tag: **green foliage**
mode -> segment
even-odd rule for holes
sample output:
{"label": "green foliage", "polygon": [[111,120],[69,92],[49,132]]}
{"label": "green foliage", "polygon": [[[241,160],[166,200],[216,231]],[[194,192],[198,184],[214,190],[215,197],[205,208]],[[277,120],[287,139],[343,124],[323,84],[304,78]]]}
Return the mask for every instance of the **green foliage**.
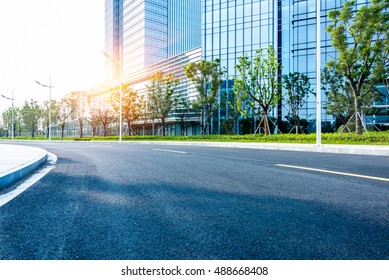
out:
{"label": "green foliage", "polygon": [[341,125],[345,125],[349,120],[355,111],[354,100],[354,96],[352,92],[348,83],[346,83],[344,78],[341,72],[337,71],[332,68],[325,67],[322,72],[321,79],[322,87],[327,97],[326,109],[326,113],[333,116]]}
{"label": "green foliage", "polygon": [[235,67],[238,74],[234,79],[234,85],[233,89],[237,99],[238,110],[244,115],[247,115],[247,103],[249,102],[254,110],[257,108],[261,108],[264,117],[265,129],[265,134],[269,136],[270,132],[267,120],[269,109],[277,105],[282,96],[281,95],[281,83],[278,82],[277,73],[280,68],[274,48],[270,45],[266,53],[261,49],[257,51],[253,61],[250,61],[247,55],[238,58],[238,63]]}
{"label": "green foliage", "polygon": [[[335,48],[338,52],[338,59],[330,61],[326,66],[341,73],[347,80],[354,95],[355,107],[355,112],[360,115],[363,102],[367,96],[375,92],[375,86],[386,74],[380,65],[385,65],[389,56],[388,48],[389,48],[388,34],[389,28],[389,14],[386,9],[388,8],[388,1],[373,1],[370,5],[361,7],[358,11],[355,11],[355,1],[346,1],[341,10],[330,11],[328,15],[334,24],[329,25],[327,29],[331,36]],[[362,122],[357,117],[356,128],[356,134],[362,134]]]}
{"label": "green foliage", "polygon": [[162,125],[162,133],[165,137],[165,120],[172,109],[174,104],[173,94],[175,93],[176,88],[179,83],[179,79],[174,76],[174,74],[165,74],[160,71],[158,71],[150,77],[150,84],[146,86],[148,97],[148,107],[151,112],[153,117],[161,119]]}
{"label": "green foliage", "polygon": [[185,97],[181,97],[181,94],[175,101],[173,109],[173,114],[179,118],[179,121],[181,129],[181,136],[182,136],[186,135],[187,131],[187,130],[191,125],[188,121],[189,118],[192,112],[192,105],[190,101]]}
{"label": "green foliage", "polygon": [[122,87],[117,87],[111,90],[112,92],[110,96],[110,102],[115,112],[119,116],[120,106],[120,90],[122,90],[122,117],[127,123],[129,130],[129,135],[132,133],[131,128],[132,122],[139,119],[141,116],[141,108],[143,100],[143,97],[139,95],[137,91],[133,90],[133,88],[128,84],[124,84],[120,86]]}
{"label": "green foliage", "polygon": [[104,136],[106,136],[111,133],[110,132],[109,129],[109,125],[115,122],[116,118],[114,113],[112,109],[110,108],[101,108],[97,109],[97,119],[100,123],[102,125],[103,129]]}
{"label": "green foliage", "polygon": [[77,119],[79,124],[80,138],[84,137],[83,136],[83,129],[86,119],[86,112],[88,105],[88,100],[87,96],[85,92],[72,92],[66,97],[71,108],[71,114],[73,119]]}
{"label": "green foliage", "polygon": [[58,122],[59,108],[56,100],[51,100],[51,104],[49,106],[49,101],[45,101],[42,110],[42,114],[45,130],[47,135],[48,135],[49,129],[49,124],[50,116],[51,114],[51,119],[50,123],[52,124],[56,124]]}
{"label": "green foliage", "polygon": [[64,131],[66,126],[70,119],[71,111],[70,101],[65,97],[62,100],[57,103],[57,121],[61,130],[61,137],[64,138]]}
{"label": "green foliage", "polygon": [[220,62],[217,58],[213,62],[204,60],[202,60],[196,63],[192,62],[188,66],[184,67],[186,75],[194,85],[196,90],[198,93],[198,99],[192,103],[194,109],[199,109],[203,111],[202,118],[203,119],[202,124],[203,128],[202,133],[210,134],[210,124],[211,118],[218,108],[217,101],[217,94],[219,90],[222,83],[222,78],[226,71],[220,67]]}
{"label": "green foliage", "polygon": [[[148,135],[144,136],[123,136],[123,141],[184,141],[229,142],[252,142],[275,143],[284,143],[307,144],[315,144],[316,140],[316,134],[312,133],[313,134],[274,134],[269,136],[257,134],[255,135],[251,134],[241,135],[209,135],[187,136],[164,136],[166,137]],[[389,131],[384,132],[369,132],[369,134],[358,135],[353,133],[326,133],[322,134],[322,140],[323,144],[353,144],[376,145],[389,145]],[[80,138],[74,140],[91,141],[117,141],[119,137],[112,136],[108,137]]]}
{"label": "green foliage", "polygon": [[31,137],[34,137],[37,131],[38,127],[37,127],[39,122],[42,117],[43,113],[43,109],[39,106],[37,101],[31,99],[30,101],[25,101],[25,102],[21,110],[21,116],[22,114],[23,121],[25,128],[31,132]]}
{"label": "green foliage", "polygon": [[[189,141],[194,142],[198,141],[203,142],[252,142],[256,143],[260,142],[267,143],[283,143],[306,144],[315,144],[316,140],[316,134],[312,133],[313,134],[274,134],[269,136],[257,134],[235,135],[208,135],[186,136],[153,136],[149,135],[143,136],[123,136],[122,141]],[[364,134],[360,135],[352,133],[326,133],[322,134],[322,144],[329,144],[382,145],[389,145],[389,131],[383,132],[369,132],[369,134]],[[52,138],[52,140],[85,141],[118,141],[118,136],[101,137],[92,137],[74,138],[70,137],[62,139],[60,138]],[[47,138],[42,136],[43,137],[16,137],[16,139],[23,140],[47,140]],[[10,137],[3,137],[0,139],[10,139]]]}
{"label": "green foliage", "polygon": [[313,92],[311,86],[308,76],[302,73],[294,72],[287,75],[283,75],[283,85],[286,91],[288,99],[287,100],[289,105],[290,113],[289,119],[293,121],[295,128],[296,134],[300,133],[299,132],[300,122],[299,113],[301,109],[304,105],[306,101],[307,96]]}
{"label": "green foliage", "polygon": [[2,117],[3,127],[5,130],[7,135],[11,135],[12,129],[12,114],[15,113],[15,110],[11,109],[13,108],[11,107],[2,113]]}

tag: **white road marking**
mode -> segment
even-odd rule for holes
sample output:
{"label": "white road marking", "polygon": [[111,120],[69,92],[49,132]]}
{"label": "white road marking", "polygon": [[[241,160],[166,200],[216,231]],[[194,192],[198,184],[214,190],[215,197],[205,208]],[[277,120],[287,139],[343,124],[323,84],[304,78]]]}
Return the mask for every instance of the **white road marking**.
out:
{"label": "white road marking", "polygon": [[174,153],[184,154],[188,154],[188,152],[180,151],[171,150],[157,149],[152,149],[155,151],[167,152]]}
{"label": "white road marking", "polygon": [[57,159],[57,158],[54,154],[50,153],[48,153],[48,157],[47,162],[44,167],[39,169],[32,175],[26,180],[18,186],[13,190],[0,196],[0,207],[1,207],[16,197],[29,188],[38,181],[46,175],[55,166]]}
{"label": "white road marking", "polygon": [[280,164],[276,164],[276,166],[291,168],[305,170],[318,172],[334,174],[339,175],[355,177],[367,179],[383,181],[389,182],[389,178],[384,178],[380,177],[368,176],[359,174],[340,172],[335,171],[320,169],[312,168],[297,166],[288,165]]}

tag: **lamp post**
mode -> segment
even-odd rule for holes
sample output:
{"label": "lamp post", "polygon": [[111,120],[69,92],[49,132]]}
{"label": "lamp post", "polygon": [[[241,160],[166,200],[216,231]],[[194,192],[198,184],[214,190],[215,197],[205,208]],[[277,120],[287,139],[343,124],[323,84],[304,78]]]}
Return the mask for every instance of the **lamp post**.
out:
{"label": "lamp post", "polygon": [[[119,96],[119,142],[123,141],[122,140],[122,97],[123,93],[122,82],[120,82]],[[103,55],[112,62],[118,64],[120,67],[120,78],[122,78],[122,73],[121,68],[122,62],[118,60],[113,58],[107,53],[103,51]]]}
{"label": "lamp post", "polygon": [[320,83],[321,75],[321,51],[320,53],[321,45],[321,22],[320,18],[321,6],[321,1],[319,0],[317,2],[317,15],[316,13],[317,34],[316,41],[317,39],[316,50],[316,143],[317,147],[321,147],[321,87]]}
{"label": "lamp post", "polygon": [[7,97],[1,94],[0,95],[2,97],[9,100],[12,100],[12,124],[11,135],[11,139],[14,140],[14,102],[15,98],[14,100],[14,94],[12,90],[12,98]]}
{"label": "lamp post", "polygon": [[43,87],[49,88],[49,121],[48,125],[49,129],[48,135],[49,133],[49,142],[51,139],[51,90],[54,86],[51,83],[51,75],[49,75],[49,85],[43,84],[38,81],[35,80],[35,82],[39,85]]}

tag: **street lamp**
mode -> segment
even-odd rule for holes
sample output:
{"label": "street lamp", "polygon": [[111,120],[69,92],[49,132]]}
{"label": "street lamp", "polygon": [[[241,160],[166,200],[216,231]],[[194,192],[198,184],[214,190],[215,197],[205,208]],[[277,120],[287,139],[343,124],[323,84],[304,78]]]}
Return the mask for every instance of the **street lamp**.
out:
{"label": "street lamp", "polygon": [[[120,97],[118,98],[120,99],[119,104],[119,142],[123,141],[122,140],[122,97],[123,91],[122,86],[122,82],[120,82],[120,86],[119,93]],[[120,66],[120,70],[121,68],[122,62],[118,60],[113,58],[107,53],[103,51],[102,50],[102,54],[108,59],[112,62],[117,64]],[[120,71],[120,78],[122,78],[122,71]]]}
{"label": "street lamp", "polygon": [[49,121],[48,125],[49,129],[48,135],[49,133],[49,142],[51,139],[51,89],[55,86],[51,85],[51,75],[49,75],[49,85],[43,84],[38,81],[35,80],[35,82],[39,85],[43,87],[49,88]]}
{"label": "street lamp", "polygon": [[13,92],[12,90],[12,98],[7,97],[1,94],[0,95],[2,97],[9,100],[12,100],[12,124],[11,135],[11,139],[14,140],[14,99],[15,101]]}
{"label": "street lamp", "polygon": [[318,148],[322,145],[321,140],[321,84],[320,86],[321,78],[321,51],[320,53],[321,45],[321,22],[320,18],[321,8],[321,1],[317,1],[317,12],[316,17],[317,31],[316,29],[317,34],[316,41],[317,39],[316,46],[316,144]]}

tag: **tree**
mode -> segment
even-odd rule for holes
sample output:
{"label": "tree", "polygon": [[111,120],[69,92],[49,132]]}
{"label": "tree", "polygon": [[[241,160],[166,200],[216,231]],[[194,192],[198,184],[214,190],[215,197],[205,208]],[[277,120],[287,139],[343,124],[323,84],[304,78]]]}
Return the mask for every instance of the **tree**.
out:
{"label": "tree", "polygon": [[115,115],[111,109],[107,108],[99,108],[101,109],[97,109],[97,118],[101,124],[103,128],[103,135],[106,136],[107,136],[109,131],[108,132],[109,125],[115,121]]}
{"label": "tree", "polygon": [[[126,120],[128,127],[128,135],[131,135],[133,131],[131,127],[132,123],[136,120],[140,118],[140,102],[137,91],[133,90],[127,83],[122,86],[122,117]],[[115,112],[119,112],[120,108],[120,94],[119,89],[114,91],[110,98],[110,102]]]}
{"label": "tree", "polygon": [[148,128],[148,121],[149,117],[148,106],[147,98],[143,95],[139,95],[138,98],[139,105],[140,119],[143,119],[143,135],[147,134]]}
{"label": "tree", "polygon": [[92,130],[92,135],[94,138],[97,134],[97,128],[100,124],[99,115],[99,113],[97,109],[92,109],[91,111],[90,109],[89,119],[88,117],[88,122],[91,126]]}
{"label": "tree", "polygon": [[217,101],[217,94],[219,90],[222,83],[222,78],[226,71],[220,67],[220,60],[216,59],[213,62],[202,60],[196,63],[194,62],[188,64],[188,66],[184,67],[186,75],[194,85],[196,90],[198,93],[198,99],[192,103],[194,108],[198,108],[202,110],[201,118],[202,118],[202,132],[204,135],[206,131],[207,134],[211,133],[211,127],[210,125],[212,116],[216,112],[218,108]]}
{"label": "tree", "polygon": [[[49,134],[49,120],[51,119],[50,124],[51,126],[56,123],[58,122],[58,105],[56,100],[51,100],[51,107],[50,109],[49,106],[49,101],[45,101],[44,104],[43,109],[44,127],[45,133],[47,136],[48,138]],[[51,112],[50,111],[51,108]]]}
{"label": "tree", "polygon": [[179,97],[176,101],[174,105],[174,109],[173,110],[175,115],[179,117],[180,122],[181,132],[181,136],[183,136],[187,135],[187,130],[191,125],[187,122],[192,110],[191,109],[191,103],[187,98],[183,97]]}
{"label": "tree", "polygon": [[66,97],[57,103],[57,120],[61,130],[61,137],[64,138],[64,131],[66,126],[70,119],[72,107],[71,109],[71,101],[69,100]]}
{"label": "tree", "polygon": [[3,126],[6,131],[6,137],[9,137],[10,133],[11,135],[12,127],[12,106],[2,113],[2,116]]}
{"label": "tree", "polygon": [[300,126],[300,121],[299,114],[306,101],[306,97],[311,93],[313,93],[310,82],[308,76],[302,73],[296,72],[283,75],[283,86],[286,91],[288,99],[288,103],[290,111],[290,119],[292,119],[294,123],[295,129],[296,134],[298,134],[298,130]]}
{"label": "tree", "polygon": [[325,67],[322,72],[321,79],[322,87],[327,97],[326,109],[326,113],[333,116],[337,122],[341,123],[344,127],[346,125],[354,113],[355,109],[354,97],[349,85],[345,80],[341,72],[336,71],[332,68]]}
{"label": "tree", "polygon": [[[248,112],[251,106],[251,103],[246,100],[244,104],[240,103],[242,102],[235,93],[234,89],[229,95],[228,92],[225,92],[222,97],[222,103],[226,103],[226,106],[225,119],[222,125],[225,134],[233,134],[234,132],[234,127],[237,123],[239,119],[242,115],[246,115],[241,113],[243,111]],[[239,133],[239,128],[237,128],[235,132]]]}
{"label": "tree", "polygon": [[22,108],[21,112],[23,119],[24,124],[26,129],[31,131],[31,137],[34,137],[36,132],[38,128],[38,124],[41,119],[43,115],[43,109],[39,106],[38,102],[32,99],[29,101],[25,101],[25,102]]}
{"label": "tree", "polygon": [[383,60],[387,60],[389,44],[388,32],[389,28],[389,15],[385,9],[389,8],[389,1],[376,0],[372,0],[371,5],[362,7],[357,11],[354,10],[355,1],[346,1],[341,10],[334,10],[329,12],[328,16],[334,22],[326,28],[332,38],[333,44],[339,55],[337,60],[333,60],[327,63],[328,67],[340,72],[345,77],[349,84],[354,97],[354,102],[356,117],[356,134],[362,134],[362,126],[361,115],[362,105],[368,94],[372,94],[375,90],[376,85],[381,79],[384,73],[380,72],[383,68],[378,66],[383,64]]}
{"label": "tree", "polygon": [[149,109],[155,118],[161,119],[162,127],[162,135],[165,136],[165,121],[168,115],[172,109],[174,102],[173,95],[175,92],[176,88],[179,83],[179,79],[173,74],[165,74],[161,71],[157,71],[156,73],[151,76],[149,81],[149,85],[146,85],[146,88],[148,96],[148,103]]}
{"label": "tree", "polygon": [[71,92],[69,96],[68,94],[67,100],[68,98],[70,106],[71,107],[71,111],[75,118],[77,118],[79,124],[80,130],[80,138],[84,137],[83,136],[83,129],[86,118],[86,111],[88,103],[86,93],[82,92]]}
{"label": "tree", "polygon": [[[382,52],[382,57],[376,67],[375,70],[374,74],[376,75],[376,79],[379,80],[381,80],[381,82],[385,87],[387,91],[388,95],[389,93],[389,48],[388,48]],[[389,35],[389,34],[387,35],[388,37]]]}
{"label": "tree", "polygon": [[[21,108],[19,107],[15,107],[14,110],[15,132],[18,132],[19,136],[21,136],[22,127],[23,125],[23,121],[21,112]],[[17,135],[17,133],[14,134]]]}
{"label": "tree", "polygon": [[238,110],[240,111],[242,115],[247,115],[248,113],[246,106],[242,106],[247,102],[250,102],[253,109],[257,108],[261,108],[263,116],[264,127],[265,135],[269,135],[270,131],[268,119],[268,115],[270,108],[276,106],[281,98],[281,84],[277,78],[277,73],[281,65],[277,61],[277,57],[274,49],[270,44],[266,55],[262,49],[256,51],[255,56],[251,62],[247,55],[238,58],[238,63],[235,67],[238,74],[234,79],[234,84],[233,89],[237,99]]}

